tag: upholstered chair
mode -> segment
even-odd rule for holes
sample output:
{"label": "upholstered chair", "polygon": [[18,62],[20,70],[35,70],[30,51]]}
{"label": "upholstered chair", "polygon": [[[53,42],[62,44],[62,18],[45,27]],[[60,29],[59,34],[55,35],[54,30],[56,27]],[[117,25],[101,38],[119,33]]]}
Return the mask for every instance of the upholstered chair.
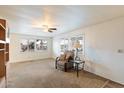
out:
{"label": "upholstered chair", "polygon": [[67,72],[67,70],[71,69],[73,67],[73,63],[69,61],[74,59],[74,52],[72,51],[65,51],[67,52],[63,52],[65,53],[56,58],[55,64],[55,68],[58,69],[60,69],[66,72]]}

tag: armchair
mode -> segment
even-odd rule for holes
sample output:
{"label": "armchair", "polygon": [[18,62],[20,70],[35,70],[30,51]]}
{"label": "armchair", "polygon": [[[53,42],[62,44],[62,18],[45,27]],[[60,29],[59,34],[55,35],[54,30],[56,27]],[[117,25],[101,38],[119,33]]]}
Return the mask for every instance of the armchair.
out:
{"label": "armchair", "polygon": [[71,69],[73,67],[73,63],[69,61],[74,59],[74,52],[70,51],[66,51],[63,55],[60,55],[60,57],[57,57],[55,63],[55,67],[56,69],[60,69],[66,72],[67,72],[67,70]]}

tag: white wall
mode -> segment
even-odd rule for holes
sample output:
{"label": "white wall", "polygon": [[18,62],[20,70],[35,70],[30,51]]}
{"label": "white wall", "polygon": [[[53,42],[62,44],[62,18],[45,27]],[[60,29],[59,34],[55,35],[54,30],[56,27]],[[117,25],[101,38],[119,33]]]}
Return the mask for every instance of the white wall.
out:
{"label": "white wall", "polygon": [[[122,84],[124,84],[124,40],[124,18],[117,18],[119,19],[114,19],[110,21],[106,21],[106,22],[90,26],[83,28],[67,33],[60,35],[62,36],[57,36],[53,38],[53,56],[55,57],[59,55],[60,54],[60,50],[58,43],[59,45],[59,38],[72,36],[75,35],[85,34],[85,57],[86,61],[85,70],[89,71],[96,74],[112,80],[118,82]],[[118,49],[121,49],[121,53],[118,53]]]}
{"label": "white wall", "polygon": [[[25,35],[17,34],[10,34],[10,62],[19,62],[31,60],[34,60],[48,58],[52,58],[52,38],[48,37],[44,37],[38,36],[40,37],[36,36]],[[44,39],[48,41],[48,50],[44,51],[46,50],[38,52],[20,52],[20,41],[23,39],[35,39],[33,40],[38,39]]]}

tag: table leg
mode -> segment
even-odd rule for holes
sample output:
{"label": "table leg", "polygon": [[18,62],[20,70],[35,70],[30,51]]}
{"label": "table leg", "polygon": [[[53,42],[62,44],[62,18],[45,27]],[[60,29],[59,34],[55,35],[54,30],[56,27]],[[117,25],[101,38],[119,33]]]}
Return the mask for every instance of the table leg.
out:
{"label": "table leg", "polygon": [[77,76],[78,78],[79,75],[78,64],[76,64]]}

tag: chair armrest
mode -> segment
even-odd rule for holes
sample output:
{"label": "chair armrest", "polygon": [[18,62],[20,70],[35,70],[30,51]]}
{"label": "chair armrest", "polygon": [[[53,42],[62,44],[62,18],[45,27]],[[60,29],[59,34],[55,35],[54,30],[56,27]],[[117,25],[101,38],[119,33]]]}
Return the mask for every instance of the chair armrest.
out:
{"label": "chair armrest", "polygon": [[59,57],[56,57],[56,62],[58,62],[60,60]]}
{"label": "chair armrest", "polygon": [[57,62],[60,60],[59,57],[56,57],[55,63],[55,67],[57,70]]}

